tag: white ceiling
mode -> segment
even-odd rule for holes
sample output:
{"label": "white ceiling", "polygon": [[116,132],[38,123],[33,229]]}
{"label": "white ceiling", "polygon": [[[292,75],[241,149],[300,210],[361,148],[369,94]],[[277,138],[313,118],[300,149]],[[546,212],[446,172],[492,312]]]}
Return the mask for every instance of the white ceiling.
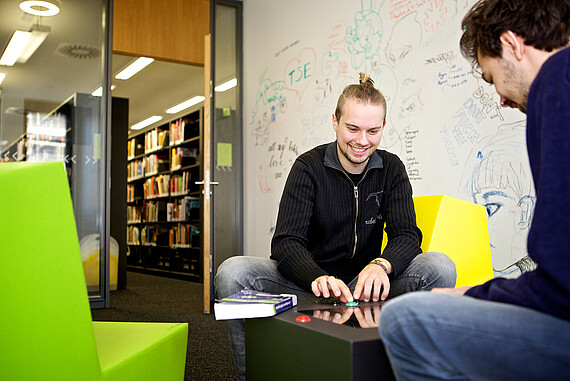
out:
{"label": "white ceiling", "polygon": [[[51,28],[50,34],[40,47],[26,63],[16,63],[13,67],[0,66],[0,72],[6,73],[6,77],[0,86],[0,97],[3,111],[10,104],[15,104],[28,110],[48,112],[77,92],[91,93],[102,84],[102,57],[100,53],[103,42],[101,17],[102,11],[102,1],[92,0],[60,0],[61,11],[57,16],[39,18],[25,13],[18,8],[19,0],[0,0],[0,47],[3,51],[15,29],[29,30],[33,24],[40,23]],[[165,114],[164,110],[195,95],[203,95],[203,68],[199,67],[168,62],[156,61],[127,81],[113,79],[112,83],[116,86],[112,96],[129,98],[129,126],[153,115],[162,115],[167,120],[178,116]],[[6,129],[14,128],[13,124],[6,123],[10,118],[3,113],[0,117],[0,140],[10,140],[22,134],[24,130],[11,132]],[[135,58],[113,54],[112,65],[113,76]]]}

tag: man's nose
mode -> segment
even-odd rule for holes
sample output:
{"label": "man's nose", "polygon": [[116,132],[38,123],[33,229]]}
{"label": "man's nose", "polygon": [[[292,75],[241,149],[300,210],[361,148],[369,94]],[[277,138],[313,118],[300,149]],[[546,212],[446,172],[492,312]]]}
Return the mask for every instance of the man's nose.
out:
{"label": "man's nose", "polygon": [[357,135],[357,143],[364,146],[365,145],[367,145],[368,141],[367,132],[365,131],[360,131]]}

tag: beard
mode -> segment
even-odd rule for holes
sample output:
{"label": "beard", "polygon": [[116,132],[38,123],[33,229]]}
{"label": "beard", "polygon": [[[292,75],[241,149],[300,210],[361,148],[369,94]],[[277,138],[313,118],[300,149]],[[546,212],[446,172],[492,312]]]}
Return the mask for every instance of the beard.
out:
{"label": "beard", "polygon": [[344,144],[343,146],[337,143],[337,145],[339,149],[342,154],[350,163],[358,165],[359,164],[365,163],[370,157],[374,151],[373,149],[369,148],[368,149],[369,151],[366,156],[354,156],[351,151],[351,149],[348,144]]}
{"label": "beard", "polygon": [[513,64],[507,60],[501,58],[501,65],[505,73],[505,77],[511,85],[511,93],[516,94],[520,99],[518,102],[508,99],[502,104],[512,108],[518,108],[522,112],[526,114],[527,106],[528,94],[531,84]]}

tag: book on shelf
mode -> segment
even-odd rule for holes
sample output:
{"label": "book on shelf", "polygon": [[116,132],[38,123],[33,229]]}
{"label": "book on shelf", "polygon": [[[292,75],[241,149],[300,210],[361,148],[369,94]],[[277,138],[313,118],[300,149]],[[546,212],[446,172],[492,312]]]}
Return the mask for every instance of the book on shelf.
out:
{"label": "book on shelf", "polygon": [[151,152],[162,148],[168,144],[169,131],[164,131],[155,129],[150,131],[145,134],[145,152]]}
{"label": "book on shelf", "polygon": [[246,288],[230,296],[217,301],[214,305],[215,316],[216,320],[224,320],[248,318],[256,318],[273,316],[298,304],[296,295],[290,294],[274,294],[262,292]]}

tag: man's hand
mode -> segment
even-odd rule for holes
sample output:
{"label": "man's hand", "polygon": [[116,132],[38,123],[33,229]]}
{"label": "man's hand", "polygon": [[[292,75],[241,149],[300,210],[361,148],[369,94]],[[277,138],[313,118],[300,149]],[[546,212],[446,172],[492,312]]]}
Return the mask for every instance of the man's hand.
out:
{"label": "man's hand", "polygon": [[359,274],[357,283],[354,292],[354,299],[369,302],[372,298],[372,301],[385,300],[388,296],[390,288],[390,282],[387,274],[383,267],[376,264],[368,264]]}
{"label": "man's hand", "polygon": [[432,292],[437,293],[448,294],[463,295],[472,287],[468,286],[462,286],[464,287],[450,288],[434,288],[430,291]]}
{"label": "man's hand", "polygon": [[347,285],[343,281],[332,276],[324,275],[317,278],[312,282],[311,287],[313,292],[315,296],[320,297],[328,298],[332,296],[337,298],[341,300],[341,302],[345,303],[354,301],[353,297]]}

